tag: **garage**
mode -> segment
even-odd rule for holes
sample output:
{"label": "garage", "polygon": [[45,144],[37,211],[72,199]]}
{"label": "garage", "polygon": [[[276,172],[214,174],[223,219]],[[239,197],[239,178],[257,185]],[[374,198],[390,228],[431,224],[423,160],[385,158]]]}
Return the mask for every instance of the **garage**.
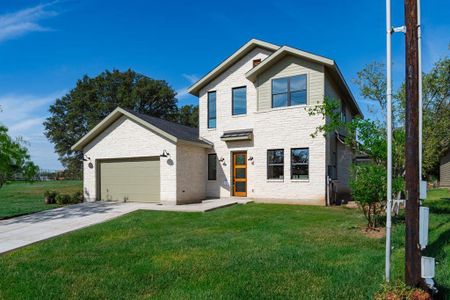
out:
{"label": "garage", "polygon": [[200,139],[198,135],[198,129],[189,127],[118,107],[79,140],[72,148],[73,152],[82,154],[83,168],[83,192],[84,200],[91,202],[96,201],[141,202],[167,204],[173,205],[191,203],[197,203],[205,199],[207,162],[205,149],[211,149],[212,145],[208,142]]}
{"label": "garage", "polygon": [[147,158],[137,158],[121,159],[99,160],[99,188],[100,194],[99,196],[101,200],[126,202],[130,201],[137,202],[145,202],[160,203],[160,161],[159,157],[149,157]]}

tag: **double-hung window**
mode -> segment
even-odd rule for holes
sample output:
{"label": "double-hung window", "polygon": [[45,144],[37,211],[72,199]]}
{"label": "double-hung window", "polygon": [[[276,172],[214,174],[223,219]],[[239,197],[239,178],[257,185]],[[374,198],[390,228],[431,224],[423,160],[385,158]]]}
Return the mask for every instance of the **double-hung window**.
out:
{"label": "double-hung window", "polygon": [[217,155],[215,154],[208,154],[208,180],[216,180],[217,174]]}
{"label": "double-hung window", "polygon": [[273,150],[268,150],[267,153],[267,179],[284,179],[284,150],[282,149],[275,149]]}
{"label": "double-hung window", "polygon": [[245,86],[243,87],[237,87],[232,89],[232,115],[239,115],[246,114],[247,110],[246,92],[246,88]]}
{"label": "double-hung window", "polygon": [[273,79],[272,82],[272,108],[290,106],[298,105],[307,103],[307,75],[299,75],[297,76],[288,77]]}
{"label": "double-hung window", "polygon": [[309,149],[307,148],[293,148],[295,149],[291,149],[291,179],[308,179],[309,177]]}
{"label": "double-hung window", "polygon": [[216,92],[214,91],[210,91],[212,92],[208,92],[207,99],[207,108],[208,128],[216,128]]}

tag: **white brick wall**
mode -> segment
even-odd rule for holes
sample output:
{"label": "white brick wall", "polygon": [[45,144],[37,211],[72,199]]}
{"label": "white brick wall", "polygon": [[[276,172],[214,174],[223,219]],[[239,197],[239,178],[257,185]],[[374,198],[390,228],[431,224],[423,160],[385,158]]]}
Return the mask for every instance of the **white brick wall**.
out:
{"label": "white brick wall", "polygon": [[160,164],[161,184],[161,201],[164,203],[171,203],[175,204],[177,197],[176,183],[177,173],[177,152],[176,145],[168,140],[153,133],[147,129],[123,116],[120,118],[85,147],[84,152],[90,158],[94,168],[89,168],[89,162],[84,162],[84,195],[87,201],[96,201],[96,165],[95,161],[99,159],[159,156],[165,148],[170,154],[170,158],[161,158]]}
{"label": "white brick wall", "polygon": [[[310,117],[305,110],[305,106],[301,106],[257,111],[257,86],[245,78],[245,73],[252,68],[253,59],[260,58],[265,59],[270,52],[256,48],[237,63],[201,90],[199,99],[200,109],[200,136],[214,143],[214,149],[209,151],[217,153],[218,159],[225,158],[224,163],[218,163],[217,181],[208,181],[206,191],[206,197],[229,197],[232,165],[231,156],[232,151],[246,150],[249,157],[254,156],[253,162],[248,162],[248,179],[247,196],[258,199],[279,199],[277,201],[325,205],[325,154],[326,146],[324,137],[311,138],[310,134],[324,121],[319,117]],[[290,179],[290,148],[309,147],[310,151],[310,173],[309,180],[303,181],[295,181]],[[278,181],[267,180],[267,150],[283,148],[285,152],[284,180]],[[243,85],[247,85],[247,116],[231,116],[231,88]],[[248,128],[254,128],[254,140],[249,142],[222,142],[220,137],[224,131]],[[207,91],[217,90],[217,129],[207,129]],[[323,99],[324,91],[323,68],[308,69],[309,78],[314,78],[314,87],[308,93],[309,97],[315,94],[314,104],[317,99]],[[288,64],[289,71],[293,69],[291,64]],[[313,103],[311,97],[307,103]]]}

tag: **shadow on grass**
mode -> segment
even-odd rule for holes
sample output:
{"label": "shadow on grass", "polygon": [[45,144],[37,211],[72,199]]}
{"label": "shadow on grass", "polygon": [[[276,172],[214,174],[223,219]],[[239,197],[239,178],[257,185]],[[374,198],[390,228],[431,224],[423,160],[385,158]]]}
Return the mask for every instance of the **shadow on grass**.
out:
{"label": "shadow on grass", "polygon": [[440,200],[431,202],[429,203],[425,203],[426,206],[429,206],[430,210],[431,213],[438,214],[450,214],[450,198],[441,198]]}

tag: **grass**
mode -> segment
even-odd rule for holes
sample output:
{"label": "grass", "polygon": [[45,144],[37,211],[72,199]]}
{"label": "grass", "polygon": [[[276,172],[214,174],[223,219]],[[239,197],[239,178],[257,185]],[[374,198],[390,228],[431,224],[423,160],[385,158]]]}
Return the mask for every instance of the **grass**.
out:
{"label": "grass", "polygon": [[9,183],[0,188],[0,219],[8,218],[16,216],[45,210],[57,207],[57,205],[48,205],[44,204],[44,192],[47,190],[55,190],[64,193],[71,194],[82,189],[82,181],[44,181],[42,182],[15,182]]}
{"label": "grass", "polygon": [[[141,299],[151,298],[162,299],[278,299],[282,298],[311,299],[370,299],[383,282],[384,268],[384,239],[369,238],[362,233],[361,226],[365,225],[362,215],[358,210],[339,207],[317,207],[265,204],[250,204],[226,208],[206,213],[186,213],[138,211],[114,220],[43,242],[0,256],[0,299],[29,299],[34,298],[57,299],[94,299],[98,298]],[[438,190],[430,193],[429,205],[438,209],[432,208],[429,251],[433,252],[440,262],[437,268],[437,280],[443,288],[450,287],[448,233],[450,229],[449,214],[450,205],[449,200],[439,199],[449,197],[448,192]],[[405,232],[401,223],[394,230],[393,278],[401,279],[403,272],[402,241]]]}

